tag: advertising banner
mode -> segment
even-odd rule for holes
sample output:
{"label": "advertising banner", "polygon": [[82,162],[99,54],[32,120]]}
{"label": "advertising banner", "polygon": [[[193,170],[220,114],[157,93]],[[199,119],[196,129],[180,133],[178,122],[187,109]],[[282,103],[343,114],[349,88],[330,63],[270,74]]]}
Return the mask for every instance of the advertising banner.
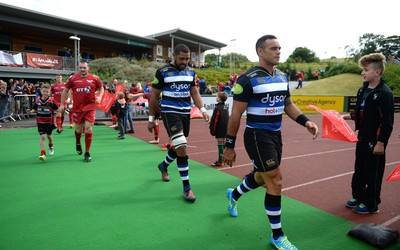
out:
{"label": "advertising banner", "polygon": [[47,55],[43,54],[26,53],[27,57],[27,65],[30,67],[37,68],[58,69],[62,69],[63,64],[62,57],[60,56]]}
{"label": "advertising banner", "polygon": [[4,66],[21,67],[23,66],[23,63],[22,54],[20,53],[14,55],[7,53],[3,51],[0,51],[0,65]]}

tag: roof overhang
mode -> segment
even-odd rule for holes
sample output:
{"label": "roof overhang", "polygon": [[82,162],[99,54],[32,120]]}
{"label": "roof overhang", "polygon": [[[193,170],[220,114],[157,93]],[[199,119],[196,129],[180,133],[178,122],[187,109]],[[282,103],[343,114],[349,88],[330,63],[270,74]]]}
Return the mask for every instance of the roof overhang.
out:
{"label": "roof overhang", "polygon": [[221,43],[201,36],[182,30],[178,28],[179,29],[175,29],[160,33],[154,34],[148,36],[146,37],[156,39],[161,41],[170,42],[172,38],[173,39],[175,40],[175,45],[182,42],[183,43],[187,44],[188,46],[197,47],[199,46],[202,51],[205,51],[213,49],[220,49],[227,46],[227,44]]}

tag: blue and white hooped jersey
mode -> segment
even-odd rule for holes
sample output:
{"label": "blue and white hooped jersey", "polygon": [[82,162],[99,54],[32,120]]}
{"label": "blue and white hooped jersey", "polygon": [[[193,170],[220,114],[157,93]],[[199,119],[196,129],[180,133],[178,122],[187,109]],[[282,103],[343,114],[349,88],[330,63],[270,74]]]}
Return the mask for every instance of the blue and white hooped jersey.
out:
{"label": "blue and white hooped jersey", "polygon": [[289,84],[286,75],[276,68],[272,73],[272,75],[262,67],[256,66],[249,70],[238,78],[234,93],[234,100],[242,102],[247,102],[248,106],[246,111],[247,117],[246,126],[249,128],[263,129],[269,131],[280,131],[282,126],[282,114],[284,111],[286,98],[290,97]]}
{"label": "blue and white hooped jersey", "polygon": [[160,106],[162,112],[169,112],[183,114],[189,114],[192,107],[191,102],[190,91],[192,87],[195,87],[195,72],[191,68],[187,67],[183,70],[179,71],[174,65],[169,64],[157,70],[155,77],[156,78],[153,83],[153,87],[162,91],[162,98]]}

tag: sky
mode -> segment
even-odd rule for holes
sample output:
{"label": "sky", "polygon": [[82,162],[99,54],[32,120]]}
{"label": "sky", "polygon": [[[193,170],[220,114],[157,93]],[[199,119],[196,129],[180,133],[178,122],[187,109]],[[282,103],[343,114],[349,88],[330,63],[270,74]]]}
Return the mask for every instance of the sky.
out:
{"label": "sky", "polygon": [[[179,28],[179,29],[228,45],[221,50],[221,54],[234,53],[245,55],[252,62],[259,61],[255,51],[255,44],[258,38],[269,33],[276,36],[281,46],[281,63],[298,47],[305,47],[316,53],[320,59],[335,57],[342,58],[346,57],[346,46],[351,46],[358,49],[358,40],[363,34],[370,33],[383,36],[400,35],[400,29],[398,25],[398,15],[389,13],[396,10],[398,0],[342,0],[328,1],[306,0],[249,0],[245,1],[233,0],[229,1],[207,0],[194,1],[190,0],[183,1],[173,0],[117,0],[105,1],[83,0],[0,0],[3,3],[64,18],[143,37]],[[218,53],[217,50],[211,50],[205,53]]]}

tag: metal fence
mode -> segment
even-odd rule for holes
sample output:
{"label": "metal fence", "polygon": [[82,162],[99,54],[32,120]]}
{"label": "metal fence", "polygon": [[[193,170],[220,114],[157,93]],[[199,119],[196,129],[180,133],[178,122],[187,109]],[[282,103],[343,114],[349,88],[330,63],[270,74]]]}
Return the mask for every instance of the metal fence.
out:
{"label": "metal fence", "polygon": [[10,95],[8,99],[7,103],[5,103],[5,107],[1,107],[0,108],[5,108],[5,111],[3,117],[0,117],[0,120],[9,119],[13,121],[25,119],[29,119],[31,118],[27,111],[28,109],[32,109],[34,103],[36,98],[36,95],[32,94],[23,94],[21,95],[13,95],[15,96]]}

